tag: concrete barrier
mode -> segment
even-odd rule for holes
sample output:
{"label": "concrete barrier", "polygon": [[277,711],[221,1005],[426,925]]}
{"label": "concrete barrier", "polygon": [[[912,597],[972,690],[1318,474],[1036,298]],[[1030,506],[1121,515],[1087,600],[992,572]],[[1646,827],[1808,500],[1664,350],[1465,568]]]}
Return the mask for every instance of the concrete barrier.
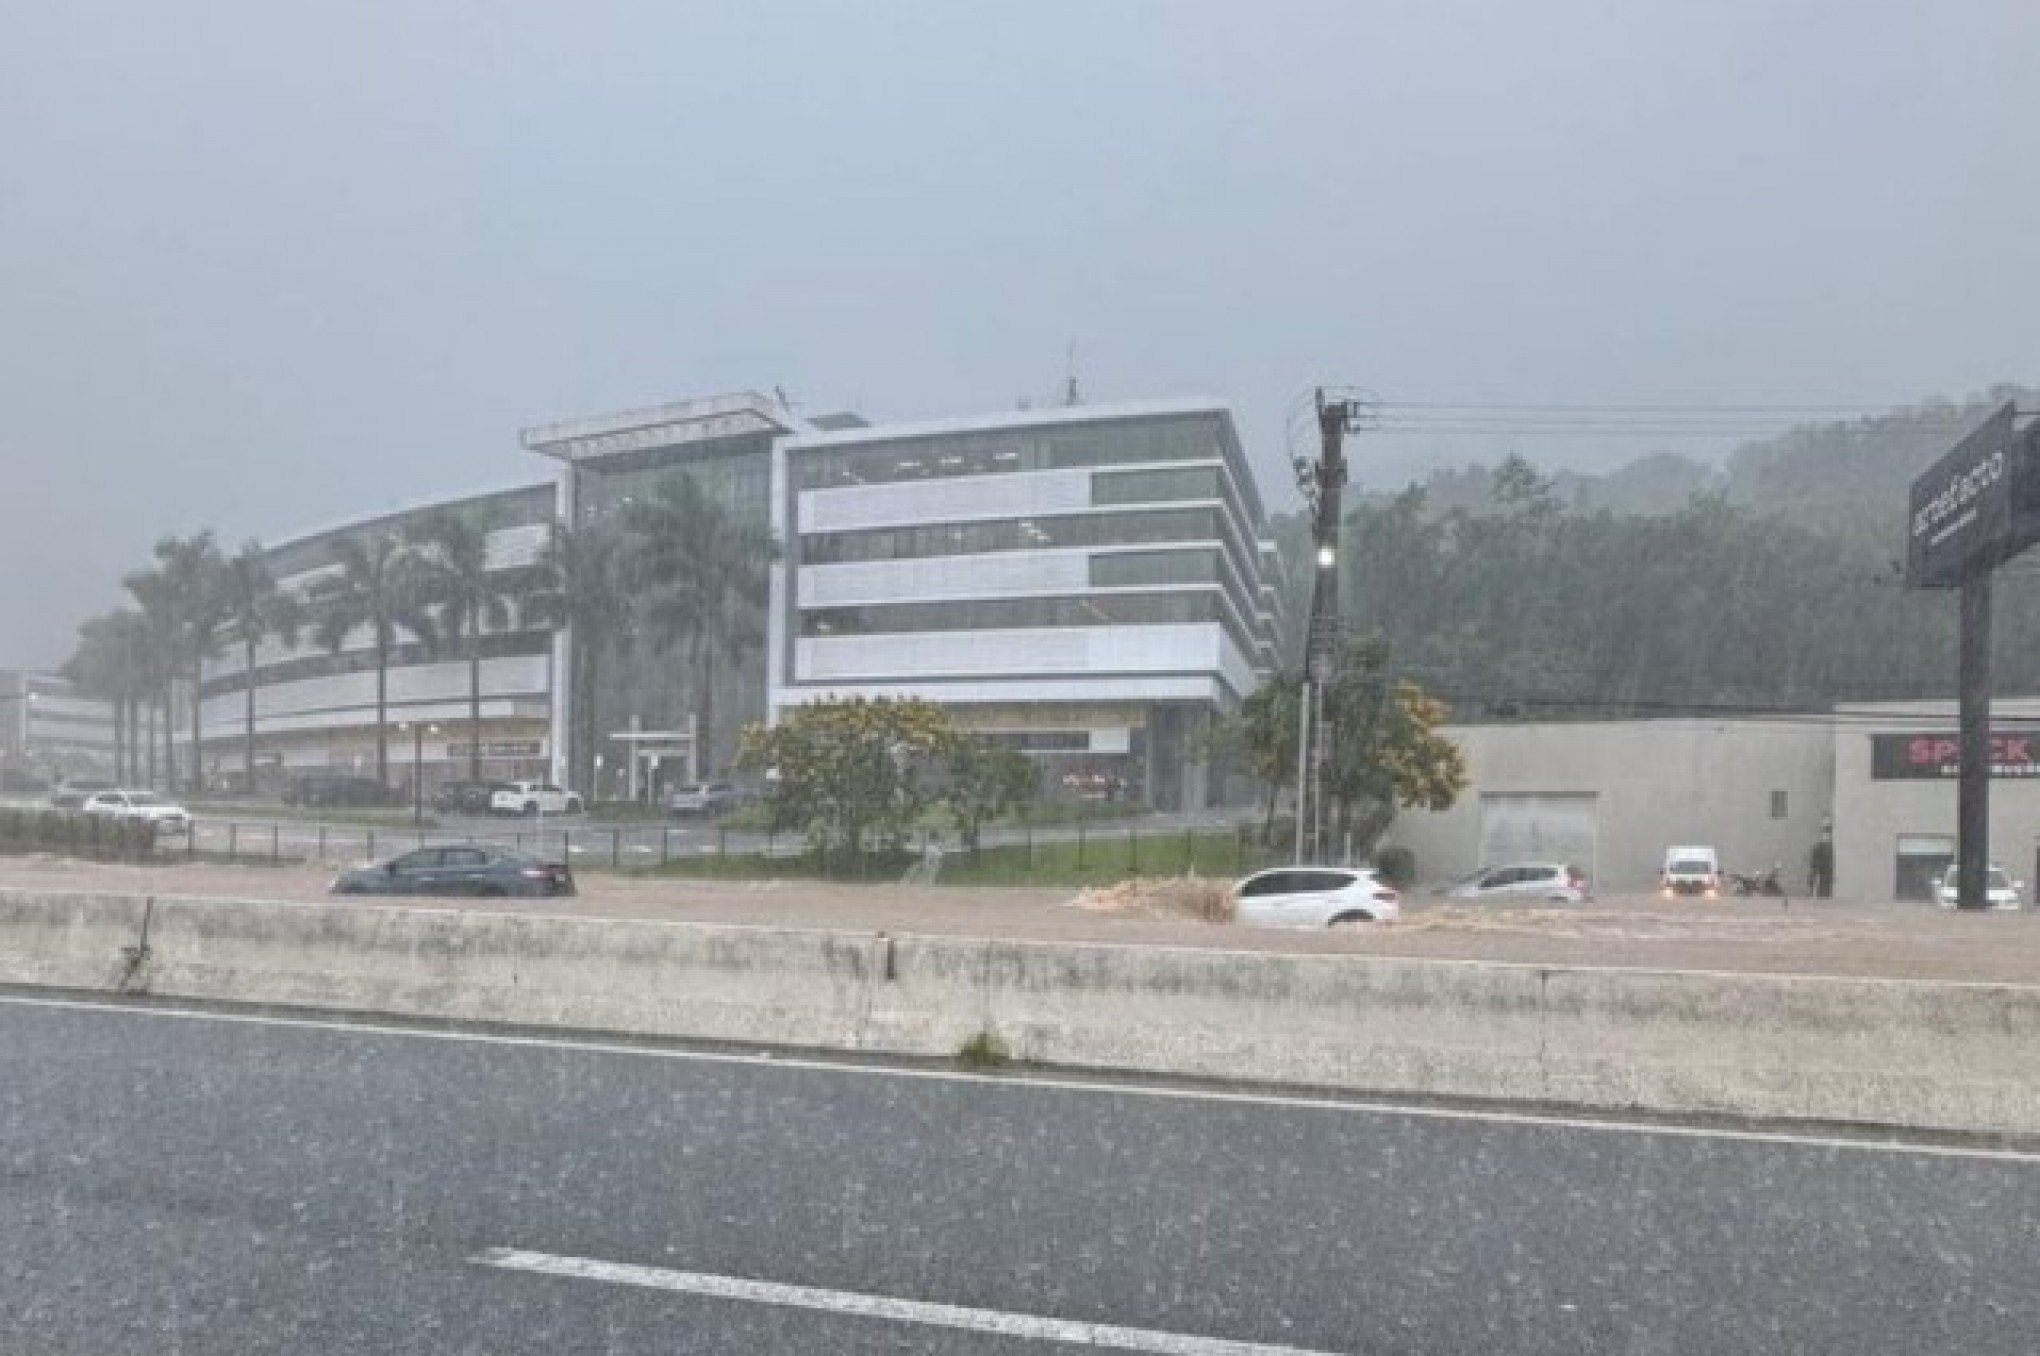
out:
{"label": "concrete barrier", "polygon": [[158,901],[145,981],[155,995],[648,1034],[845,1048],[855,1047],[868,991],[872,939],[846,934],[347,905],[291,905],[178,899]]}
{"label": "concrete barrier", "polygon": [[0,889],[0,982],[146,992],[172,997],[908,1055],[947,1056],[981,1032],[995,1033],[1019,1058],[1057,1065],[1350,1090],[2040,1135],[2040,987],[1497,965],[1468,962],[882,935],[370,906],[36,895]]}
{"label": "concrete barrier", "polygon": [[0,983],[116,992],[130,982],[142,961],[140,950],[151,902],[141,897],[87,894],[47,895],[0,890]]}

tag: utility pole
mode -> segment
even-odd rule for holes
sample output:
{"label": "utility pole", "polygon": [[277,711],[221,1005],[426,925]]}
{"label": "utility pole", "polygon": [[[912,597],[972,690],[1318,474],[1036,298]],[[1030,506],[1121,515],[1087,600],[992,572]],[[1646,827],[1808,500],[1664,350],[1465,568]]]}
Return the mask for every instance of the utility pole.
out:
{"label": "utility pole", "polygon": [[1957,803],[1957,907],[1966,911],[1988,908],[1989,822],[1989,795],[1992,770],[1990,716],[1992,681],[1991,669],[1992,571],[1984,570],[1961,585],[1959,593],[1960,628],[1958,658],[1959,777]]}
{"label": "utility pole", "polygon": [[1373,403],[1352,397],[1329,399],[1321,387],[1314,397],[1320,445],[1317,462],[1294,461],[1299,485],[1312,512],[1314,568],[1310,610],[1306,629],[1300,697],[1296,856],[1299,865],[1311,854],[1323,854],[1322,827],[1324,820],[1323,774],[1332,731],[1324,713],[1326,692],[1337,671],[1339,642],[1338,566],[1343,491],[1349,476],[1343,448],[1345,436],[1368,425]]}

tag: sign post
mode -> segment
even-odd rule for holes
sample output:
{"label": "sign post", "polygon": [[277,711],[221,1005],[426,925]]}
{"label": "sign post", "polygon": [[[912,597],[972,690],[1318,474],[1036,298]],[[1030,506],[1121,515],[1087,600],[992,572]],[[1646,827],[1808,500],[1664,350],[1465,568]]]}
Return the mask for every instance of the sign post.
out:
{"label": "sign post", "polygon": [[1989,861],[1989,793],[1992,768],[1990,727],[1991,571],[2040,539],[2040,459],[2034,431],[2016,432],[2016,408],[2008,401],[1917,479],[1911,488],[1907,584],[1917,588],[1960,588],[1958,787],[1957,822],[1957,908],[1968,910],[1986,908]]}

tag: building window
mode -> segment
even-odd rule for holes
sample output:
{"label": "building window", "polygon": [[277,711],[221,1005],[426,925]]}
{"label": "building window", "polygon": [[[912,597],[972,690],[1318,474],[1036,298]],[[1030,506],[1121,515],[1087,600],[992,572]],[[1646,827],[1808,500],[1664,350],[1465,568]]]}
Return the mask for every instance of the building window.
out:
{"label": "building window", "polygon": [[1215,420],[1208,416],[1194,415],[1163,419],[971,432],[843,447],[795,450],[792,472],[797,488],[808,489],[1012,472],[1210,459],[1224,455]]}
{"label": "building window", "polygon": [[1770,814],[1773,819],[1786,819],[1788,812],[1788,805],[1787,792],[1782,789],[1773,789],[1770,794]]}
{"label": "building window", "polygon": [[1091,502],[1096,505],[1122,505],[1161,501],[1218,500],[1222,493],[1219,467],[1212,466],[1117,472],[1097,472],[1092,478]]}

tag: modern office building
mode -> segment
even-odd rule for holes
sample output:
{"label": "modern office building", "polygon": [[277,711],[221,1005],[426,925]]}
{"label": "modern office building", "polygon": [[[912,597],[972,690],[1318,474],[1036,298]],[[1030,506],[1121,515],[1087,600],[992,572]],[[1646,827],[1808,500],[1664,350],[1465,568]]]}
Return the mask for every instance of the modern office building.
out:
{"label": "modern office building", "polygon": [[1203,762],[1197,737],[1215,715],[1233,709],[1276,663],[1280,620],[1263,504],[1226,406],[1193,401],[1026,411],[972,419],[820,431],[784,437],[774,449],[773,529],[785,546],[776,572],[771,614],[769,700],[774,714],[826,697],[920,697],[948,706],[969,726],[1036,754],[1072,790],[1106,785],[1163,809],[1205,807],[1222,792]]}
{"label": "modern office building", "polygon": [[[406,537],[429,515],[448,510],[485,519],[492,565],[513,572],[538,562],[557,527],[596,534],[684,474],[729,518],[777,541],[768,601],[746,602],[715,646],[704,648],[646,622],[599,645],[529,608],[483,638],[481,726],[471,728],[465,650],[401,633],[387,668],[388,779],[394,787],[462,779],[478,742],[484,778],[552,777],[601,799],[639,796],[728,767],[742,726],[822,696],[926,696],[1039,757],[1073,791],[1122,793],[1167,808],[1209,805],[1222,789],[1202,764],[1196,733],[1248,694],[1277,657],[1280,561],[1264,536],[1265,512],[1227,408],[1207,401],[1075,408],[876,428],[850,415],[799,418],[780,399],[744,392],[526,428],[520,444],[556,463],[549,478],[509,489],[416,505],[300,535],[269,550],[271,573],[302,598],[341,566],[347,543]],[[305,774],[373,775],[376,765],[376,660],[366,626],[329,648],[311,628],[258,646],[253,673],[258,785],[271,790]],[[245,759],[249,675],[238,650],[227,646],[203,668],[201,752],[210,782],[236,785]]]}
{"label": "modern office building", "polygon": [[[515,614],[509,628],[482,636],[480,729],[471,724],[469,667],[464,649],[431,649],[410,631],[401,631],[389,656],[386,677],[388,767],[391,785],[408,785],[421,768],[429,784],[466,775],[471,744],[480,741],[483,775],[494,778],[544,777],[550,769],[551,631]],[[374,775],[377,755],[377,668],[371,628],[358,625],[335,650],[321,643],[315,626],[307,623],[293,638],[267,638],[255,652],[255,724],[258,787],[274,792],[292,778],[323,774]],[[344,543],[372,544],[378,537],[402,540],[431,514],[449,510],[485,522],[491,568],[508,571],[532,567],[546,547],[554,515],[554,486],[542,483],[418,505],[293,537],[269,549],[266,561],[279,586],[308,601],[317,581],[340,570]],[[209,785],[237,785],[244,766],[248,678],[241,649],[228,645],[206,662],[201,673],[201,752]]]}
{"label": "modern office building", "polygon": [[80,695],[69,680],[56,674],[18,669],[0,669],[0,793],[25,790],[38,785],[80,778],[107,778],[112,774],[114,755],[114,719],[111,704]]}
{"label": "modern office building", "polygon": [[[576,706],[573,675],[592,671],[575,662],[572,628],[555,628],[534,608],[515,609],[510,627],[483,636],[481,726],[471,728],[468,667],[463,647],[433,649],[403,630],[386,668],[389,783],[431,787],[468,776],[471,745],[481,743],[481,773],[487,779],[554,778],[605,796],[628,796],[695,775],[704,754],[718,765],[734,755],[737,727],[765,715],[761,606],[750,651],[719,655],[716,665],[692,665],[648,631],[603,648],[589,705]],[[597,529],[672,475],[684,472],[732,517],[763,526],[768,515],[772,439],[806,426],[769,396],[738,393],[526,429],[521,444],[559,463],[550,478],[500,491],[426,502],[293,537],[268,550],[268,565],[281,586],[309,602],[317,580],[338,570],[344,542],[406,537],[429,516],[448,511],[486,521],[491,565],[507,573],[526,570],[544,555],[556,523]],[[331,650],[308,624],[290,639],[271,637],[256,649],[254,680],[258,785],[273,791],[297,776],[374,774],[376,762],[376,671],[371,632],[361,626]],[[207,778],[216,785],[239,782],[248,725],[245,659],[235,647],[225,647],[204,665],[201,728]],[[570,712],[578,710],[591,748],[575,751]],[[180,718],[179,749],[189,734]],[[697,714],[712,713],[705,733]]]}

